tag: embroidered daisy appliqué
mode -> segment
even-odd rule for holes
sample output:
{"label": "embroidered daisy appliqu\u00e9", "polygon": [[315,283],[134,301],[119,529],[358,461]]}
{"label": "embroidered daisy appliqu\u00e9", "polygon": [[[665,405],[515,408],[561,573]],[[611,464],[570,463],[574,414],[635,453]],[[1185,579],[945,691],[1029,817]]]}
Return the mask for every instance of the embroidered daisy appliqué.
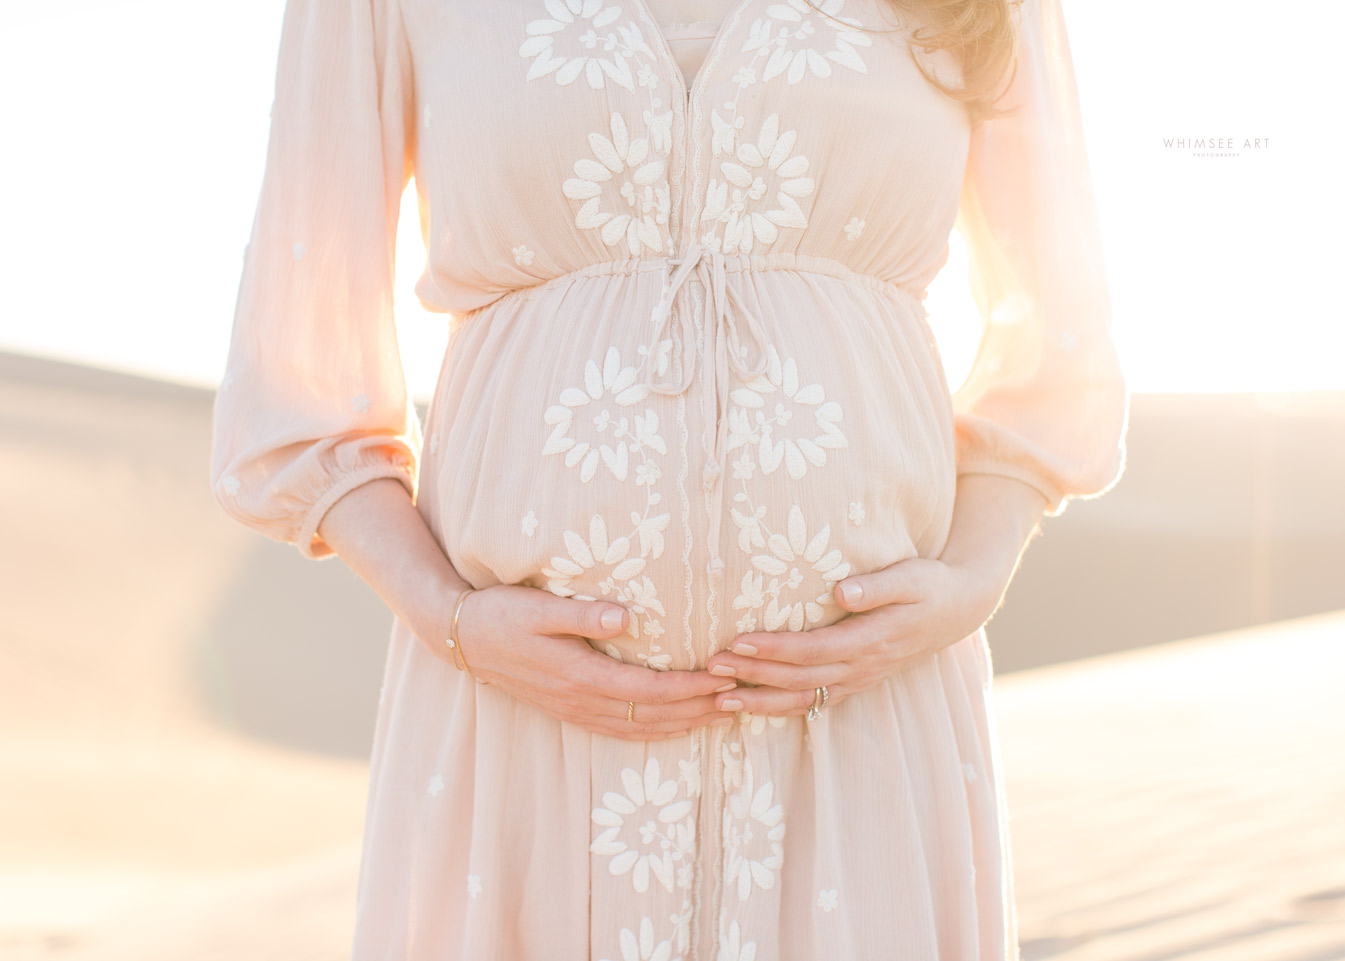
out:
{"label": "embroidered daisy appliqu\u00e9", "polygon": [[525,245],[520,245],[513,248],[511,252],[513,256],[515,263],[521,266],[530,266],[533,262],[536,254]]}
{"label": "embroidered daisy appliqu\u00e9", "polygon": [[[733,603],[734,610],[761,611],[763,630],[774,631],[788,623],[788,631],[799,631],[823,618],[826,608],[836,603],[831,595],[836,582],[848,576],[851,567],[838,548],[829,549],[830,525],[825,525],[810,538],[802,511],[797,504],[789,509],[786,533],[775,532],[764,539],[758,517],[744,514],[735,507],[730,513],[739,528],[739,546],[750,555],[752,568],[744,573],[737,596]],[[806,577],[801,568],[817,571],[824,588],[815,596],[791,601],[784,598],[785,591],[799,590]],[[767,548],[767,552],[753,553],[759,546]]]}
{"label": "embroidered daisy appliqu\u00e9", "polygon": [[[624,792],[610,791],[603,793],[602,805],[592,810],[591,819],[603,831],[591,842],[590,851],[612,859],[607,863],[610,873],[616,876],[630,874],[634,892],[646,893],[653,879],[671,893],[675,887],[674,864],[690,856],[694,850],[693,802],[686,798],[677,801],[678,780],[662,778],[657,758],[648,757],[642,773],[634,768],[624,768],[619,774]],[[623,829],[629,826],[628,840],[622,840]]]}
{"label": "embroidered daisy appliqu\u00e9", "polygon": [[521,521],[522,531],[526,536],[531,537],[534,535],[539,523],[534,511],[530,509]]}
{"label": "embroidered daisy appliqu\u00e9", "polygon": [[838,891],[835,889],[824,889],[819,891],[818,897],[816,903],[819,908],[825,912],[829,913],[837,908],[838,904]]}
{"label": "embroidered daisy appliqu\u00e9", "polygon": [[744,941],[738,920],[734,920],[730,924],[728,931],[720,937],[719,951],[716,961],[757,961],[757,945],[755,941]]}
{"label": "embroidered daisy appliqu\u00e9", "polygon": [[430,780],[427,787],[427,793],[432,797],[437,797],[445,790],[445,781],[441,774],[434,774]]}
{"label": "embroidered daisy appliqu\u00e9", "polygon": [[[808,220],[797,200],[812,195],[815,188],[814,180],[807,176],[809,161],[804,155],[794,153],[797,134],[793,130],[780,132],[778,114],[773,114],[764,121],[755,143],[745,141],[734,147],[742,118],[738,118],[731,124],[712,112],[714,154],[731,153],[732,158],[719,163],[724,180],[713,178],[708,185],[700,221],[712,221],[710,232],[701,241],[722,253],[749,253],[755,244],[770,245],[776,241],[780,228],[805,228]],[[759,209],[774,186],[774,207],[764,210]],[[722,237],[715,235],[716,224],[723,224]],[[766,183],[766,175],[772,176],[772,185]]]}
{"label": "embroidered daisy appliqu\u00e9", "polygon": [[[596,132],[589,135],[589,144],[594,157],[579,159],[573,166],[576,177],[565,180],[561,190],[569,199],[582,202],[574,223],[581,229],[599,229],[602,241],[610,247],[624,243],[631,255],[639,255],[646,247],[657,253],[672,247],[666,229],[671,207],[669,186],[664,176],[665,166],[663,159],[651,151],[649,137],[631,137],[625,119],[614,111],[609,122],[611,137]],[[604,186],[615,177],[620,178],[619,193],[628,211],[615,213],[601,209]]]}
{"label": "embroidered daisy appliqu\u00e9", "polygon": [[[815,5],[807,0],[786,0],[769,5],[766,16],[752,23],[743,51],[768,50],[773,46],[761,77],[766,81],[784,73],[788,84],[798,83],[809,72],[817,78],[830,77],[833,63],[866,74],[867,68],[855,48],[872,46],[872,38],[858,28],[863,26],[859,19],[839,15],[846,0],[823,0]],[[826,27],[832,31],[834,48],[825,52],[805,44],[816,36],[826,37]]]}
{"label": "embroidered daisy appliqu\u00e9", "polygon": [[467,890],[470,896],[475,899],[480,896],[483,890],[482,882],[479,875],[469,875],[467,879]]}
{"label": "embroidered daisy appliqu\u00e9", "polygon": [[292,247],[292,253],[294,261],[302,261],[303,258],[306,252],[306,248],[304,244],[300,242],[296,242]]}
{"label": "embroidered daisy appliqu\u00e9", "polygon": [[[730,392],[728,450],[756,449],[763,474],[770,474],[783,464],[792,479],[804,477],[809,465],[821,468],[827,461],[827,449],[842,449],[849,444],[840,428],[843,412],[839,404],[825,399],[825,391],[821,384],[801,385],[796,360],[791,357],[782,361],[773,344],[767,348],[767,370]],[[776,431],[788,428],[795,415],[811,413],[810,436],[787,436],[777,439]],[[781,402],[780,396],[793,403],[787,405]]]}
{"label": "embroidered daisy appliqu\u00e9", "polygon": [[[551,75],[559,85],[568,85],[582,75],[592,89],[603,89],[608,80],[629,91],[634,91],[634,77],[630,61],[644,56],[653,59],[654,53],[645,41],[639,28],[633,21],[606,31],[623,13],[619,6],[605,5],[599,0],[544,0],[549,17],[531,21],[526,28],[527,38],[518,50],[520,56],[533,60],[526,77],[529,81]],[[572,29],[577,35],[565,54],[558,51],[557,39]]]}
{"label": "embroidered daisy appliqu\u00e9", "polygon": [[232,475],[227,475],[222,480],[222,487],[226,494],[230,496],[237,496],[241,486],[239,479]]}
{"label": "embroidered daisy appliqu\u00e9", "polygon": [[849,505],[849,518],[853,524],[857,526],[861,525],[865,517],[865,510],[861,502],[853,501]]}
{"label": "embroidered daisy appliqu\u00e9", "polygon": [[857,217],[852,217],[850,221],[845,225],[844,229],[847,236],[847,240],[852,242],[861,236],[867,223]]}
{"label": "embroidered daisy appliqu\u00e9", "polygon": [[357,413],[364,413],[368,412],[371,406],[371,402],[366,394],[361,393],[351,399],[351,405],[353,410]]}

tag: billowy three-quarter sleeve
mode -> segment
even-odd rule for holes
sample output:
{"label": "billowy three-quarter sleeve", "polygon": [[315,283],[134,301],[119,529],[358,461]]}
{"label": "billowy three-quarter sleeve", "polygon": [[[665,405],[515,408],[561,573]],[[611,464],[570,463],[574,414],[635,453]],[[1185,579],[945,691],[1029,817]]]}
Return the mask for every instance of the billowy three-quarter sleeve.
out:
{"label": "billowy three-quarter sleeve", "polygon": [[415,127],[411,64],[396,4],[382,0],[289,0],[283,20],[264,178],[243,267],[226,370],[215,404],[211,478],[215,497],[233,518],[316,559],[333,554],[317,533],[318,524],[335,500],[359,485],[381,477],[397,478],[414,498],[422,432],[407,390],[396,338],[393,309],[394,248],[400,199],[410,177]]}
{"label": "billowy three-quarter sleeve", "polygon": [[1110,297],[1071,56],[1059,0],[1025,0],[1021,7],[1017,73],[1000,103],[1015,111],[974,127],[956,225],[969,251],[970,283],[984,323],[981,346],[966,380],[953,396],[958,474],[996,474],[1015,478],[1037,489],[1048,500],[1047,515],[1060,514],[1069,498],[1099,494],[1114,484],[1124,469],[1128,395],[1112,337]]}

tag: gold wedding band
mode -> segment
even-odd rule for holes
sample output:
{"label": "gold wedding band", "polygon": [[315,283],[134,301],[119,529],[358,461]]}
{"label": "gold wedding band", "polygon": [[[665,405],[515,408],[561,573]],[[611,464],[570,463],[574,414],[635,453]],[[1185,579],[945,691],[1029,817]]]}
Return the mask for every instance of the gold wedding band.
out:
{"label": "gold wedding band", "polygon": [[634,717],[634,704],[633,700],[628,702],[627,720],[633,723]]}

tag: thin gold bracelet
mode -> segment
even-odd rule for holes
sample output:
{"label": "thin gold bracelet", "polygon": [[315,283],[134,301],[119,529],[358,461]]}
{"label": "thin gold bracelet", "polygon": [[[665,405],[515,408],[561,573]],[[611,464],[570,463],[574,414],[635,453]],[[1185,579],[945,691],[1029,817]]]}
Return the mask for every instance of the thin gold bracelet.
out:
{"label": "thin gold bracelet", "polygon": [[467,595],[476,589],[468,588],[460,592],[455,602],[451,618],[449,633],[445,643],[453,652],[455,665],[465,672],[471,674],[461,649],[457,634],[459,613]]}

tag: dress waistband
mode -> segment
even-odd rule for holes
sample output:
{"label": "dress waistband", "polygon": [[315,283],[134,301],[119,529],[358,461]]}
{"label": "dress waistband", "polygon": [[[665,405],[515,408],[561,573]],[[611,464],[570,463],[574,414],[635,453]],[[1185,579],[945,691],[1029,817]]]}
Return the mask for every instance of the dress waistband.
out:
{"label": "dress waistband", "polygon": [[[714,255],[726,274],[775,270],[824,275],[843,280],[902,302],[923,319],[928,319],[924,301],[926,290],[885,280],[873,275],[857,271],[832,258],[781,251],[763,253]],[[506,299],[530,299],[543,293],[592,277],[666,272],[675,267],[682,258],[666,256],[646,259],[626,258],[595,262],[572,270],[535,285],[509,290],[487,303],[463,312],[463,317],[491,307]]]}

